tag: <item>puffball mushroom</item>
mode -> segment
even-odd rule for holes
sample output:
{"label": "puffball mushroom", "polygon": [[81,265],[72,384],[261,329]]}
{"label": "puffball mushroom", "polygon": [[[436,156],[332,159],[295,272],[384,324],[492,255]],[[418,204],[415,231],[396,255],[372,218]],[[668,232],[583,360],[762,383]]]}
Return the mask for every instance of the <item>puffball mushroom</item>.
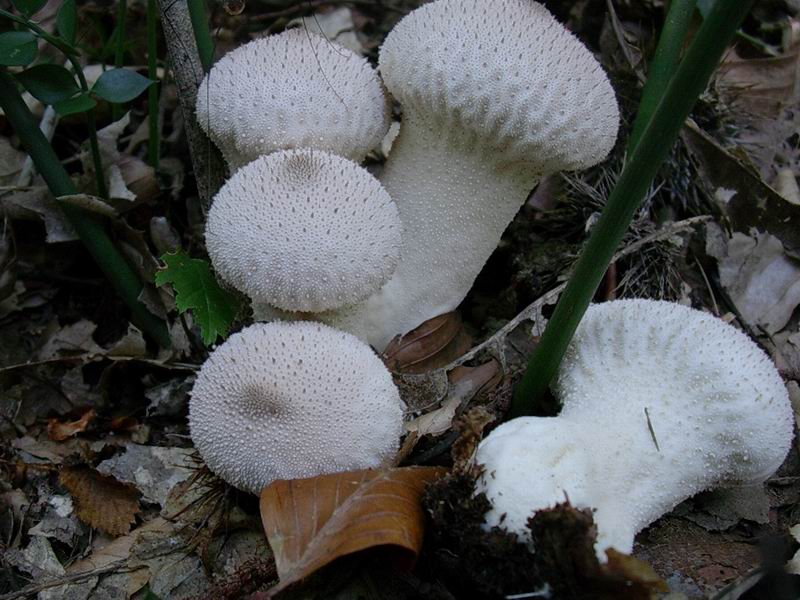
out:
{"label": "puffball mushroom", "polygon": [[320,151],[290,150],[263,156],[238,170],[219,191],[208,214],[206,229],[206,243],[214,268],[221,278],[253,299],[254,305],[267,304],[288,311],[318,312],[357,302],[378,289],[389,279],[398,262],[401,242],[401,226],[396,206],[381,185],[369,172],[349,160]]}
{"label": "puffball mushroom", "polygon": [[777,470],[787,455],[793,436],[793,415],[785,385],[769,357],[741,331],[706,313],[673,303],[648,300],[621,300],[591,306],[582,320],[561,367],[554,390],[564,405],[558,417],[521,417],[501,425],[481,442],[475,460],[486,467],[476,489],[485,492],[493,507],[486,517],[489,526],[498,525],[527,538],[526,522],[533,513],[568,499],[575,507],[593,509],[598,532],[596,549],[600,558],[608,548],[630,553],[636,533],[684,500],[703,490],[760,483]]}
{"label": "puffball mushroom", "polygon": [[328,318],[328,322],[355,333],[381,350],[394,335],[405,333],[430,318],[457,308],[506,229],[539,178],[554,171],[584,169],[602,160],[614,146],[620,117],[614,92],[602,68],[590,52],[542,6],[530,0],[436,0],[410,13],[390,32],[380,51],[379,69],[388,89],[404,108],[401,131],[389,155],[381,181],[397,205],[404,228],[404,240],[400,263],[391,281],[365,303]]}
{"label": "puffball mushroom", "polygon": [[353,336],[318,323],[304,322],[255,324],[233,335],[215,350],[204,364],[194,385],[189,408],[189,422],[193,442],[208,467],[233,486],[257,494],[268,484],[279,479],[302,478],[342,471],[384,466],[392,460],[398,449],[402,429],[404,405],[387,369],[370,348]]}
{"label": "puffball mushroom", "polygon": [[380,144],[389,126],[388,104],[378,75],[365,59],[317,34],[301,29],[295,29],[249,42],[225,55],[209,71],[198,90],[196,112],[199,123],[221,151],[233,171],[260,156],[282,149],[299,148],[321,149],[360,162],[369,151]]}

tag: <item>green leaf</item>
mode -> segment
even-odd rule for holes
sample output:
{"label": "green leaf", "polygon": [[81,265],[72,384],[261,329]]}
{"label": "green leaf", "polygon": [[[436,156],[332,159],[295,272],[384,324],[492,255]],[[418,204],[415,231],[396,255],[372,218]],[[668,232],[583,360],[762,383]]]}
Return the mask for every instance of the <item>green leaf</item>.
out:
{"label": "green leaf", "polygon": [[77,10],[75,0],[63,0],[63,1],[57,13],[57,28],[61,38],[70,45],[74,45],[76,40],[77,18]]}
{"label": "green leaf", "polygon": [[131,101],[138,96],[155,82],[131,70],[123,68],[116,68],[104,72],[94,85],[91,91],[95,94],[108,101],[114,103],[123,103]]}
{"label": "green leaf", "polygon": [[40,64],[32,67],[16,75],[17,80],[35,97],[44,103],[53,105],[71,98],[80,91],[71,72],[63,67],[50,64]]}
{"label": "green leaf", "polygon": [[12,0],[12,3],[18,11],[28,18],[38,12],[47,2],[47,0]]}
{"label": "green leaf", "polygon": [[96,101],[87,94],[81,94],[77,96],[54,104],[53,107],[60,116],[65,116],[78,113],[82,113],[92,109],[97,105]]}
{"label": "green leaf", "polygon": [[25,66],[35,59],[38,51],[37,44],[37,39],[32,33],[25,31],[9,31],[0,34],[0,65],[7,66]]}
{"label": "green leaf", "polygon": [[194,319],[200,326],[204,344],[209,345],[216,341],[218,336],[226,336],[239,309],[239,303],[236,297],[220,287],[207,262],[200,259],[193,259],[180,250],[174,254],[167,254],[161,257],[167,266],[156,274],[156,285],[160,286],[171,282],[176,293],[176,304],[181,313],[191,309]]}

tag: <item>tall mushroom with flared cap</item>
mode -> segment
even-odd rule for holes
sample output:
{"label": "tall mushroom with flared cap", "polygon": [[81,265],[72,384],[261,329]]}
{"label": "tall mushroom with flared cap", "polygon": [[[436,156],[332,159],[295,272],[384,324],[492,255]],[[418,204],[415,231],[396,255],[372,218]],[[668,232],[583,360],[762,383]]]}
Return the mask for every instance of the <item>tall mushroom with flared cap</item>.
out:
{"label": "tall mushroom with flared cap", "polygon": [[365,59],[317,34],[301,29],[294,29],[250,42],[230,52],[217,62],[204,79],[198,91],[196,110],[198,121],[221,151],[233,171],[260,156],[282,149],[303,148],[321,149],[360,162],[369,151],[379,145],[389,126],[388,105],[377,73]]}
{"label": "tall mushroom with flared cap", "polygon": [[480,445],[475,460],[486,468],[477,485],[494,505],[486,520],[528,538],[527,520],[536,511],[569,500],[575,507],[593,509],[598,533],[596,549],[601,560],[607,548],[630,553],[636,533],[684,500],[707,489],[760,483],[776,471],[787,455],[794,433],[793,413],[784,383],[768,356],[741,331],[712,316],[677,304],[647,300],[626,300],[594,305],[586,312],[561,367],[554,391],[564,405],[558,417],[524,417],[511,420],[494,430]]}
{"label": "tall mushroom with flared cap", "polygon": [[302,478],[342,471],[381,467],[391,463],[398,449],[402,429],[404,405],[387,369],[369,347],[351,335],[317,323],[305,322],[256,324],[232,336],[212,353],[201,369],[192,391],[189,410],[189,423],[193,442],[208,467],[231,485],[256,494],[276,479]]}
{"label": "tall mushroom with flared cap", "polygon": [[206,243],[213,266],[222,279],[249,296],[256,307],[268,305],[287,311],[317,312],[341,307],[362,300],[380,288],[391,276],[400,257],[401,227],[396,206],[381,185],[369,172],[349,160],[324,152],[304,149],[277,152],[261,157],[238,170],[219,191],[209,212],[206,227]]}
{"label": "tall mushroom with flared cap", "polygon": [[598,61],[542,6],[530,0],[436,0],[408,14],[390,33],[380,51],[380,71],[388,89],[403,107],[403,123],[381,179],[399,210],[405,233],[400,263],[391,281],[367,302],[324,318],[381,348],[395,335],[405,333],[429,318],[455,309],[465,296],[508,225],[540,177],[556,171],[582,169],[601,161],[615,144],[619,118],[614,92]]}

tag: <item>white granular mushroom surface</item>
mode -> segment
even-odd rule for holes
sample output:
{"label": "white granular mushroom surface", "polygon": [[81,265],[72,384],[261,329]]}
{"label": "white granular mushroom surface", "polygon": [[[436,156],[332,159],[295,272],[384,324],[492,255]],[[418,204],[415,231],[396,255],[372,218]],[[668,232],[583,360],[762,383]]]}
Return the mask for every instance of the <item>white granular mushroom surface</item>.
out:
{"label": "white granular mushroom surface", "polygon": [[555,392],[564,404],[558,417],[519,417],[500,426],[481,443],[476,460],[487,467],[479,486],[493,504],[486,521],[528,537],[527,519],[537,510],[563,502],[566,496],[575,507],[594,509],[598,533],[598,554],[610,547],[630,553],[636,533],[686,499],[703,490],[729,486],[758,484],[775,472],[785,459],[793,438],[794,420],[785,385],[770,358],[740,330],[709,314],[673,303],[640,299],[609,302],[591,306],[579,326],[560,369]]}
{"label": "white granular mushroom surface", "polygon": [[279,152],[257,159],[235,173],[216,196],[207,220],[206,242],[213,265],[223,279],[259,303],[266,303],[288,311],[318,312],[358,302],[380,288],[391,276],[399,259],[402,229],[396,206],[378,181],[367,171],[353,162],[321,151],[297,150]]}
{"label": "white granular mushroom surface", "polygon": [[267,324],[255,324],[232,336],[213,352],[202,368],[194,386],[190,403],[189,421],[193,442],[210,469],[235,487],[257,494],[268,484],[279,479],[302,478],[341,471],[379,467],[390,462],[397,451],[402,430],[404,405],[387,369],[369,347],[351,335],[318,323],[306,322],[276,322]]}
{"label": "white granular mushroom surface", "polygon": [[389,127],[388,105],[377,73],[365,59],[317,34],[299,28],[252,41],[228,53],[214,65],[198,90],[196,110],[198,121],[218,147],[234,170],[261,155],[283,149],[307,147],[325,150],[360,162],[369,150],[378,146]]}

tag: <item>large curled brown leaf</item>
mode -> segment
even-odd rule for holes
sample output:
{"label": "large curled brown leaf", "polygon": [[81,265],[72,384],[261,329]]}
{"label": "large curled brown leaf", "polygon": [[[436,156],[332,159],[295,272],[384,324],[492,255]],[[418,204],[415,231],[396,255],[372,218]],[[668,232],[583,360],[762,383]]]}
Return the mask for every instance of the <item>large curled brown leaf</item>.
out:
{"label": "large curled brown leaf", "polygon": [[420,499],[427,484],[445,473],[445,469],[434,467],[407,467],[382,470],[366,470],[324,475],[312,478],[274,482],[262,490],[260,504],[263,525],[274,554],[280,583],[269,592],[272,596],[303,579],[337,558],[378,546],[390,546],[398,550],[397,557],[403,564],[413,563],[419,552],[423,539],[424,515]]}
{"label": "large curled brown leaf", "polygon": [[76,514],[82,521],[111,535],[117,536],[127,534],[135,520],[135,515],[140,512],[139,493],[132,487],[118,481],[113,477],[103,475],[93,469],[86,467],[70,467],[62,470],[60,474],[60,482],[70,493],[76,502]]}
{"label": "large curled brown leaf", "polygon": [[451,312],[430,319],[405,335],[394,337],[382,354],[386,367],[395,372],[412,374],[425,372],[445,366],[465,353],[471,346],[471,338],[466,332],[458,312]]}

